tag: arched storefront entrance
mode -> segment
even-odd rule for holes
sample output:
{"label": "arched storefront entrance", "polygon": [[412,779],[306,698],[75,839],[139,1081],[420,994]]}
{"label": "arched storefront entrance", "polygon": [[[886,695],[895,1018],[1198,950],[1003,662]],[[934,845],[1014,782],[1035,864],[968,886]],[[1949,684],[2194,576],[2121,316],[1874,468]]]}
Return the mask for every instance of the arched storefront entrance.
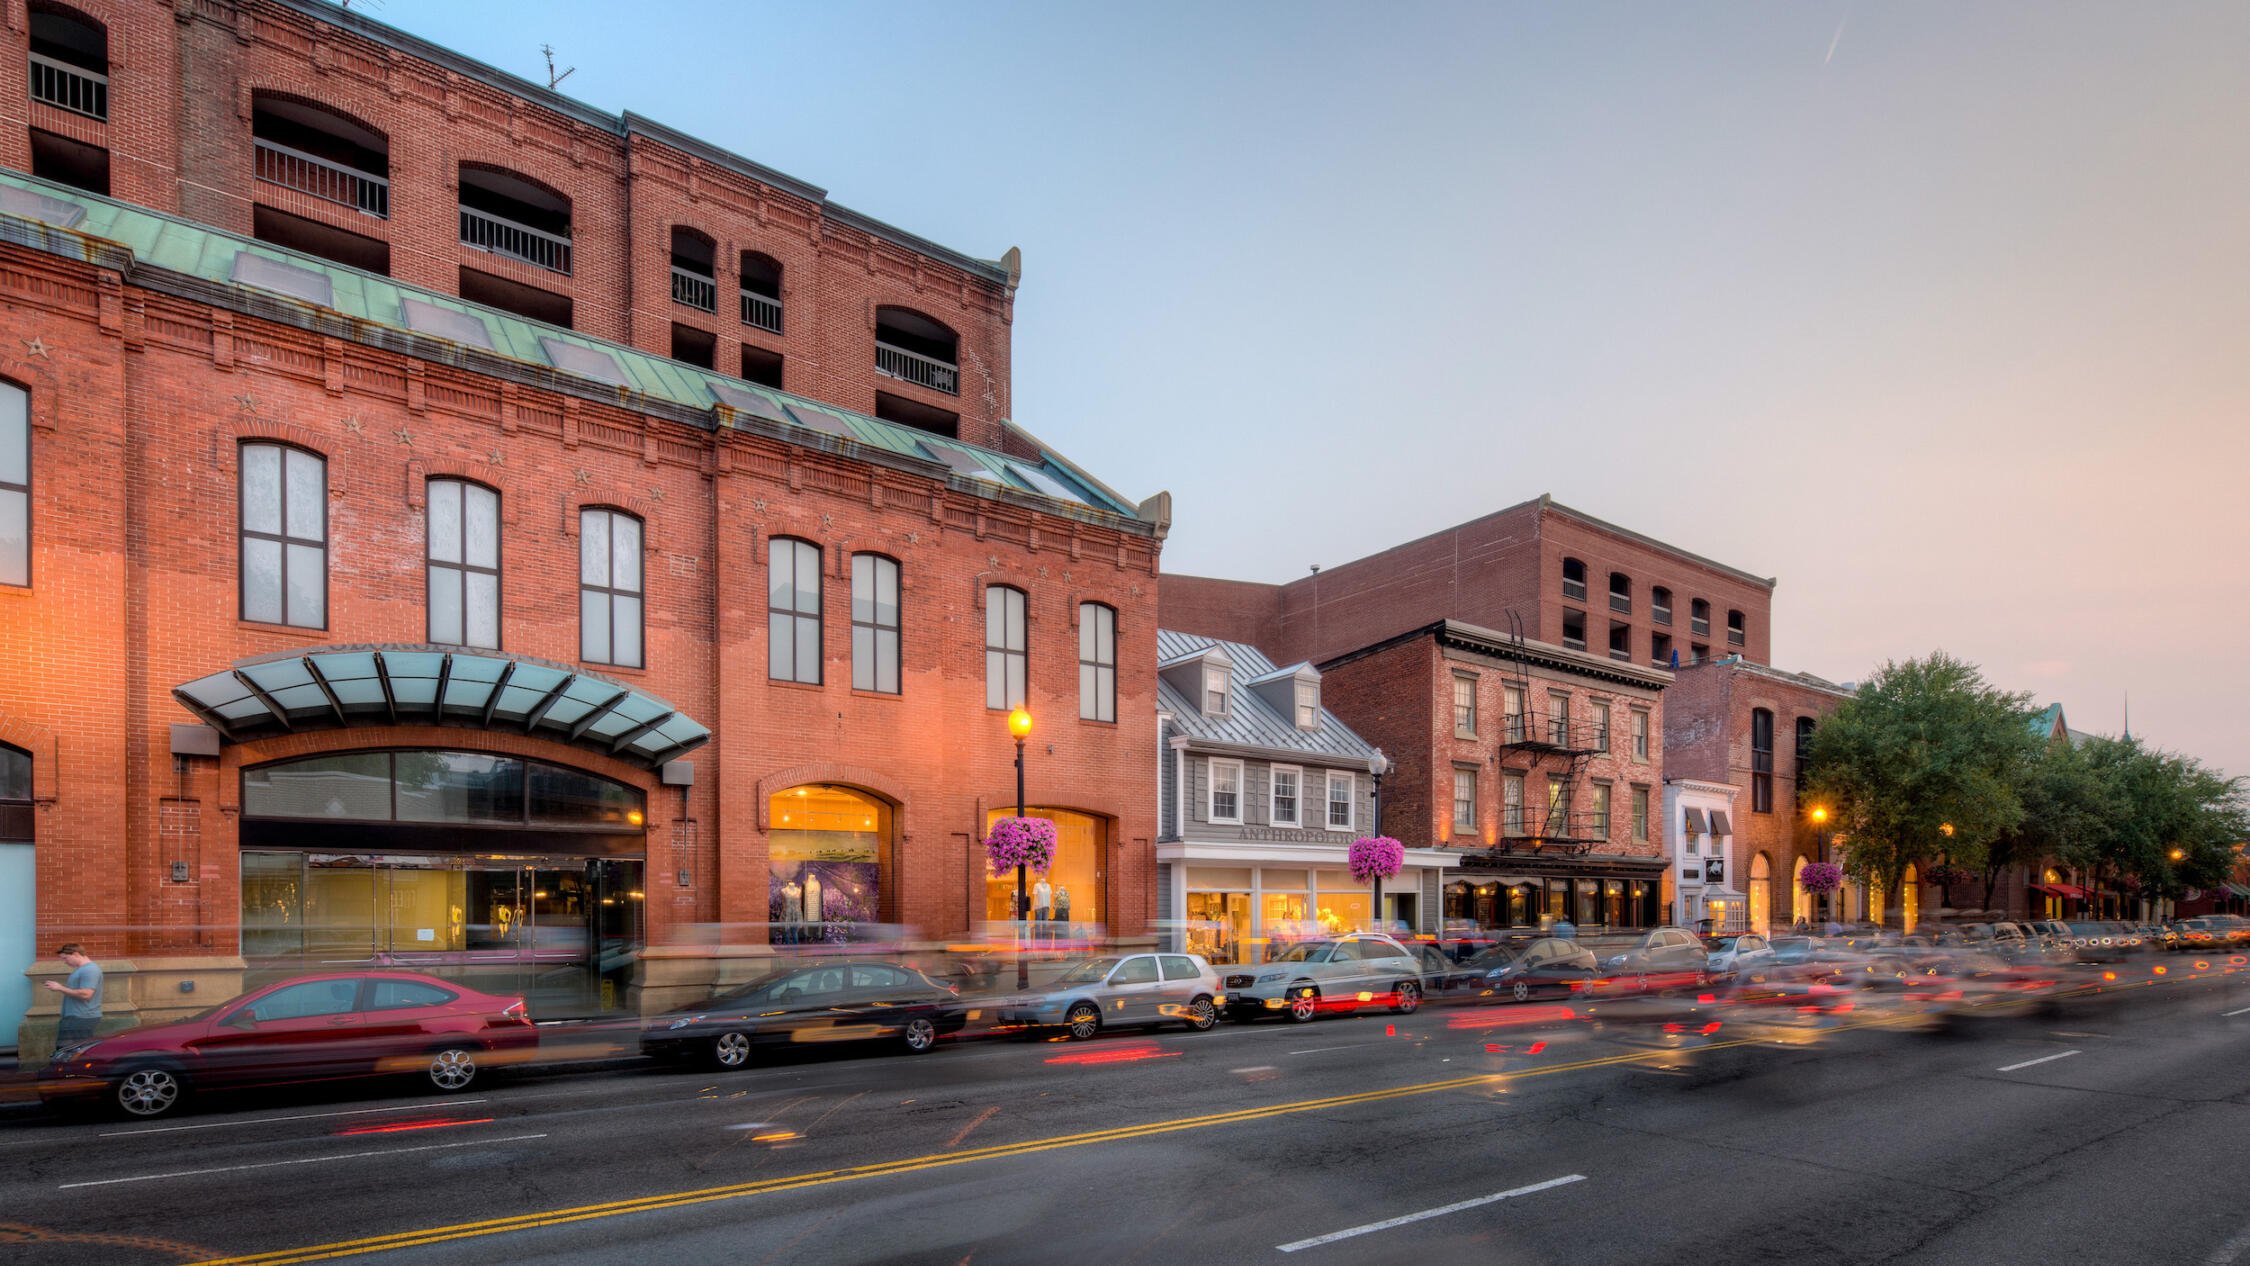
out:
{"label": "arched storefront entrance", "polygon": [[1902,931],[1911,934],[1918,924],[1920,875],[1916,866],[1910,862],[1906,867],[1902,878],[1901,901]]}
{"label": "arched storefront entrance", "polygon": [[584,1013],[621,1006],[634,955],[644,942],[645,799],[640,789],[573,767],[488,752],[430,749],[342,751],[249,767],[241,771],[241,950],[254,971],[285,972],[344,963],[375,963],[430,971],[492,992],[525,994],[541,1015]]}
{"label": "arched storefront entrance", "polygon": [[1771,935],[1771,890],[1770,859],[1766,853],[1760,852],[1753,858],[1748,883],[1748,925],[1751,931],[1764,935]]}
{"label": "arched storefront entrance", "polygon": [[1809,926],[1812,922],[1813,910],[1812,894],[1805,888],[1803,881],[1803,870],[1809,863],[1805,857],[1798,855],[1792,865],[1792,924],[1802,923]]}
{"label": "arched storefront entrance", "polygon": [[[1057,829],[1056,858],[1047,875],[1029,874],[1026,878],[1031,919],[1038,935],[1051,939],[1080,939],[1097,934],[1107,908],[1105,880],[1107,819],[1068,809],[1029,806],[1025,816],[1048,819]],[[991,923],[1007,923],[1015,897],[1017,880],[1013,868],[1002,874],[985,874],[984,918]],[[1011,807],[987,813],[986,830],[1002,818],[1015,816]]]}
{"label": "arched storefront entrance", "polygon": [[785,789],[769,798],[769,917],[774,943],[846,942],[863,937],[869,926],[885,920],[892,905],[888,886],[892,855],[894,809],[888,802],[857,788],[831,784],[812,784]]}

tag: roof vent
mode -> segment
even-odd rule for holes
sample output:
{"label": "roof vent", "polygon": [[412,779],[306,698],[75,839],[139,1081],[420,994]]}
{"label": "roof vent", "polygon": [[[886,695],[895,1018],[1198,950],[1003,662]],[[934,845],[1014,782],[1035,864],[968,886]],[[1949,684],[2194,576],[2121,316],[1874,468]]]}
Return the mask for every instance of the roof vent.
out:
{"label": "roof vent", "polygon": [[236,255],[231,272],[231,279],[237,283],[281,294],[323,307],[335,307],[331,279],[324,273],[243,250]]}
{"label": "roof vent", "polygon": [[613,355],[606,350],[583,346],[550,336],[541,335],[539,341],[551,363],[558,368],[577,375],[618,386],[630,386],[629,380]]}
{"label": "roof vent", "polygon": [[489,329],[482,318],[470,313],[444,307],[411,297],[403,297],[401,301],[404,320],[410,329],[459,343],[491,350],[495,347]]}

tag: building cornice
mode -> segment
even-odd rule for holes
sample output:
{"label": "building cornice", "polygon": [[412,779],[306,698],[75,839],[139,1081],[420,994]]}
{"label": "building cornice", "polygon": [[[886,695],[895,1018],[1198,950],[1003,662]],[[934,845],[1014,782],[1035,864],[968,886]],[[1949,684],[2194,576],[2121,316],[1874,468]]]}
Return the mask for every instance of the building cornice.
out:
{"label": "building cornice", "polygon": [[1771,591],[1776,587],[1777,578],[1762,577],[1607,521],[1555,501],[1552,495],[1543,493],[1535,501],[1542,513],[1557,513],[1585,525],[1633,543],[1721,573],[1746,583]]}
{"label": "building cornice", "polygon": [[1172,739],[1173,746],[1177,749],[1227,757],[1251,757],[1295,765],[1347,771],[1373,775],[1372,756],[1354,758],[1336,753],[1232,743],[1180,734]]}
{"label": "building cornice", "polygon": [[1673,674],[1665,670],[1646,668],[1526,639],[1520,642],[1496,631],[1449,619],[1415,628],[1321,662],[1316,667],[1325,673],[1336,667],[1425,637],[1434,639],[1441,648],[1460,650],[1498,660],[1518,660],[1528,666],[1659,692],[1675,681]]}

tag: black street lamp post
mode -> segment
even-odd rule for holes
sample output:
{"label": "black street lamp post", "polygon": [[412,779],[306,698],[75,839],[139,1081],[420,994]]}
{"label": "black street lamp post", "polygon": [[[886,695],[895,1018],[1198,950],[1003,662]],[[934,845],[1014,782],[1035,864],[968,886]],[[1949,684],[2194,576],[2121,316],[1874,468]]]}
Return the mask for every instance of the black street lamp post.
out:
{"label": "black street lamp post", "polygon": [[[1392,767],[1390,762],[1378,747],[1373,753],[1369,766],[1373,781],[1373,800],[1372,805],[1373,827],[1371,834],[1378,837],[1382,836],[1382,780]],[[1378,872],[1373,879],[1373,905],[1371,915],[1373,925],[1377,930],[1388,931],[1387,921],[1383,918],[1382,899],[1382,876]]]}
{"label": "black street lamp post", "polygon": [[[1025,742],[1032,727],[1032,718],[1026,709],[1018,707],[1009,713],[1008,726],[1015,743],[1016,816],[1020,823],[1025,814]],[[1028,964],[1025,954],[1025,933],[1029,916],[1026,865],[1020,860],[1016,867],[1015,909],[1017,929],[1018,990],[1028,989]]]}

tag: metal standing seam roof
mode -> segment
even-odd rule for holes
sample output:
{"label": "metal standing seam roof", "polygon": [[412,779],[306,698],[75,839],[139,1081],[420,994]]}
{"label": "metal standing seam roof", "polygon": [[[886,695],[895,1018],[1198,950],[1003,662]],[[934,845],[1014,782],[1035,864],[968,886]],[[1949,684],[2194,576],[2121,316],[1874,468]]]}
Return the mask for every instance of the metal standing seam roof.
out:
{"label": "metal standing seam roof", "polygon": [[1328,758],[1363,765],[1376,750],[1323,706],[1320,728],[1310,731],[1298,729],[1291,717],[1278,711],[1245,686],[1251,680],[1276,672],[1277,665],[1253,646],[1207,637],[1158,629],[1158,663],[1166,663],[1219,646],[1233,663],[1233,684],[1227,718],[1209,718],[1162,677],[1158,678],[1158,705],[1172,713],[1173,722],[1182,735],[1209,742],[1302,752],[1309,758]]}
{"label": "metal standing seam roof", "polygon": [[[364,322],[451,343],[699,411],[713,411],[717,405],[906,457],[979,472],[967,477],[1014,492],[1138,520],[1137,509],[1080,476],[1067,461],[1047,452],[1036,462],[843,409],[460,299],[13,171],[0,171],[0,214],[48,226],[32,243],[54,254],[83,259],[76,238],[100,239],[124,248],[140,263],[224,287],[256,290]],[[323,281],[328,301],[317,299]]]}

